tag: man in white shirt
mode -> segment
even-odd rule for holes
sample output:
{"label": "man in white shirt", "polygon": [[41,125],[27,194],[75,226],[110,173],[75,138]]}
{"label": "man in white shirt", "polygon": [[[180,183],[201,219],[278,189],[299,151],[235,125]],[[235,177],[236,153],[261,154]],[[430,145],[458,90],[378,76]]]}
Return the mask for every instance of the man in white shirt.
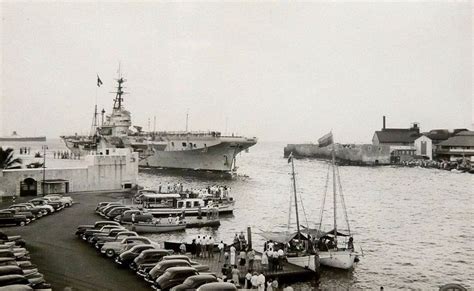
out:
{"label": "man in white shirt", "polygon": [[221,262],[222,257],[223,259],[224,253],[224,244],[222,240],[218,245],[219,253],[219,257],[218,262]]}
{"label": "man in white shirt", "polygon": [[283,249],[279,249],[278,252],[278,269],[283,270],[283,265],[284,253]]}
{"label": "man in white shirt", "polygon": [[209,258],[213,258],[214,256],[213,250],[215,242],[215,240],[211,237],[210,236],[207,242],[208,252],[208,256]]}
{"label": "man in white shirt", "polygon": [[262,274],[264,273],[260,273],[258,276],[257,280],[258,286],[258,290],[260,291],[264,291],[266,286],[265,287],[265,282],[266,280],[264,275]]}

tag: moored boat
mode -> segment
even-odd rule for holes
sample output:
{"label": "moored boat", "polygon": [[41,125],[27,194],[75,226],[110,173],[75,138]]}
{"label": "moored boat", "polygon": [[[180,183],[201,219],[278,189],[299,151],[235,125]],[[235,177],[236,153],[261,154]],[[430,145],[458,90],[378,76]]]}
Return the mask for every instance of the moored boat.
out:
{"label": "moored boat", "polygon": [[145,222],[140,222],[138,223],[134,223],[125,225],[126,228],[136,232],[139,233],[160,233],[185,230],[187,224],[183,223],[178,223],[180,224],[172,223],[167,223]]}

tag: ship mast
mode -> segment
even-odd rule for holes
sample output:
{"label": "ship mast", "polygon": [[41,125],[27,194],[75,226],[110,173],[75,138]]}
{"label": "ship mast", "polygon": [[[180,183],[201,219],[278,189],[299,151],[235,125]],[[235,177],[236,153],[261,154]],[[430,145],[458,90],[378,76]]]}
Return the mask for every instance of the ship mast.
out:
{"label": "ship mast", "polygon": [[332,160],[333,180],[333,198],[334,218],[334,242],[337,247],[337,218],[336,220],[337,211],[336,204],[337,206],[336,199],[336,180],[335,161],[335,146],[333,141],[332,148]]}
{"label": "ship mast", "polygon": [[301,234],[300,233],[300,225],[299,220],[298,205],[297,201],[296,184],[296,179],[295,175],[294,166],[293,156],[291,153],[290,155],[292,167],[292,172],[293,188],[295,203],[296,220],[297,226],[298,239],[300,239]]}

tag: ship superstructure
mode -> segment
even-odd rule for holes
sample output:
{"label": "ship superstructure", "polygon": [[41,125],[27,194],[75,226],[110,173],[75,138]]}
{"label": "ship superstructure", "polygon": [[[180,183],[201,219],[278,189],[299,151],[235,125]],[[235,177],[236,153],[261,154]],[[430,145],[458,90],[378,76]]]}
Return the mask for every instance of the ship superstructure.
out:
{"label": "ship superstructure", "polygon": [[123,83],[127,81],[120,76],[117,80],[116,96],[111,114],[104,117],[104,109],[102,113],[102,124],[97,126],[97,109],[94,115],[96,124],[92,134],[88,136],[61,136],[67,147],[75,153],[83,155],[89,152],[99,152],[103,148],[118,148],[131,147],[134,151],[139,152],[140,160],[139,166],[150,167],[228,172],[236,171],[236,158],[237,154],[256,144],[257,138],[248,138],[240,136],[223,136],[220,132],[214,131],[201,132],[191,131],[183,131],[173,132],[169,131],[151,132],[144,132],[141,127],[132,126],[131,113],[123,107]]}

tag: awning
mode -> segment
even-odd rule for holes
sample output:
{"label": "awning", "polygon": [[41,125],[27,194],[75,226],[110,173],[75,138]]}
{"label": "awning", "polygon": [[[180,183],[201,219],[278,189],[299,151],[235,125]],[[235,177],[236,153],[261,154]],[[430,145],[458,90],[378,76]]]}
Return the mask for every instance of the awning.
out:
{"label": "awning", "polygon": [[[269,232],[263,231],[259,234],[263,237],[268,240],[271,240],[280,243],[286,244],[293,239],[298,239],[298,233],[296,232]],[[301,233],[301,239],[306,240],[307,240],[307,238],[305,234]]]}

